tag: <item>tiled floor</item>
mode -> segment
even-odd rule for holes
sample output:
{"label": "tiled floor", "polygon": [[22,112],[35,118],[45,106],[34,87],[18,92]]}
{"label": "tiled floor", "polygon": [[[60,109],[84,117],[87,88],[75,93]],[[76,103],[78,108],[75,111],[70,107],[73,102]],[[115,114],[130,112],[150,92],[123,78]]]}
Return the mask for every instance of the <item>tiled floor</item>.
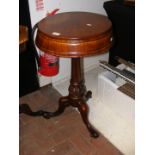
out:
{"label": "tiled floor", "polygon": [[[115,148],[104,136],[100,135],[100,137],[96,139],[90,137],[88,132],[85,126],[82,121],[81,117],[78,112],[73,109],[72,107],[68,107],[62,115],[47,120],[41,117],[34,117],[28,116],[24,114],[20,114],[20,155],[121,155],[118,149]],[[50,111],[53,111],[57,109],[57,102],[60,96],[60,95],[57,91],[53,89],[51,85],[47,85],[49,86],[44,87],[39,90],[28,95],[24,96],[20,99],[20,103],[28,103],[34,111],[37,110],[42,109]]]}

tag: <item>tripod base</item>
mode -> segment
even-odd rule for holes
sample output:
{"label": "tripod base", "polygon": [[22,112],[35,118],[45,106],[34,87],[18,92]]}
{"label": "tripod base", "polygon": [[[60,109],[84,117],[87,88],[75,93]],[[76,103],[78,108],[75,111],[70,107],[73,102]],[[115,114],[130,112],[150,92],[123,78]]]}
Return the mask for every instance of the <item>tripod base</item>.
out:
{"label": "tripod base", "polygon": [[80,58],[72,58],[72,72],[70,84],[69,89],[69,95],[67,96],[61,97],[59,100],[59,105],[58,109],[54,112],[49,112],[41,110],[39,111],[33,112],[27,104],[22,104],[20,107],[20,113],[24,113],[33,116],[41,116],[47,119],[52,118],[50,117],[55,117],[63,113],[66,107],[71,106],[78,108],[78,109],[85,124],[92,137],[97,138],[99,135],[97,131],[93,128],[88,119],[88,115],[89,109],[86,103],[88,100],[88,99],[92,97],[92,92],[90,91],[86,91],[86,88],[84,84],[84,77],[82,73],[81,67]]}

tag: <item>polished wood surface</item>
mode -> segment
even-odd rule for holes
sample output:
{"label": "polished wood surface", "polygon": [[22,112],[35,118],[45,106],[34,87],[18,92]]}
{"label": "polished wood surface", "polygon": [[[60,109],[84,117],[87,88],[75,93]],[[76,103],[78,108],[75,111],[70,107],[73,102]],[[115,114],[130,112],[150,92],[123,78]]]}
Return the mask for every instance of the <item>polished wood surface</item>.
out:
{"label": "polished wood surface", "polygon": [[89,109],[86,103],[88,99],[92,96],[92,91],[87,91],[86,87],[84,83],[84,76],[83,65],[81,57],[90,56],[107,52],[112,45],[112,39],[111,41],[112,33],[112,25],[110,21],[106,16],[100,15],[92,13],[80,12],[69,12],[67,13],[63,13],[59,14],[49,17],[47,17],[41,21],[38,25],[38,30],[36,40],[36,44],[42,51],[58,56],[63,57],[67,57],[71,58],[71,77],[69,89],[69,95],[59,98],[59,105],[58,109],[54,112],[48,112],[40,110],[34,113],[27,108],[30,114],[37,116],[42,116],[48,119],[48,118],[57,116],[64,112],[65,108],[71,105],[71,106],[76,107],[79,111],[84,122],[92,137],[97,138],[99,134],[92,126],[89,121],[88,118]]}
{"label": "polished wood surface", "polygon": [[19,28],[19,53],[21,53],[25,51],[26,49],[26,44],[28,40],[28,28],[26,26],[20,25]]}
{"label": "polished wood surface", "polygon": [[28,41],[28,28],[25,26],[20,25],[19,28],[19,45],[20,45]]}
{"label": "polished wood surface", "polygon": [[101,54],[108,51],[111,46],[112,26],[112,25],[109,19],[105,16],[93,13],[83,12],[69,12],[67,13],[62,13],[52,16],[44,18],[38,25],[38,31],[36,39],[36,43],[39,48],[43,51],[50,53],[50,54],[62,57],[81,57],[90,56],[94,55]]}

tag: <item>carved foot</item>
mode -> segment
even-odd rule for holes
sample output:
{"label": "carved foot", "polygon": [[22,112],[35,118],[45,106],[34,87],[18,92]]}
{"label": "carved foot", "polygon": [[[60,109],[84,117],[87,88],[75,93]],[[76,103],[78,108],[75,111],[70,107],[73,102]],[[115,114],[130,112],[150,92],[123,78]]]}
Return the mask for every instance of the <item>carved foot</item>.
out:
{"label": "carved foot", "polygon": [[68,96],[64,97],[61,97],[59,100],[59,105],[58,109],[54,112],[49,112],[42,110],[41,110],[34,112],[32,111],[28,104],[21,104],[19,108],[20,113],[24,113],[31,116],[41,116],[47,119],[49,119],[49,118],[57,116],[64,112],[65,108],[70,105],[69,104]]}
{"label": "carved foot", "polygon": [[59,100],[59,105],[58,109],[54,112],[48,112],[42,111],[43,115],[42,116],[47,119],[49,119],[49,118],[57,116],[63,113],[66,107],[70,105],[69,104],[68,96],[64,97],[61,97]]}
{"label": "carved foot", "polygon": [[88,119],[88,107],[86,103],[82,101],[83,102],[79,102],[79,104],[78,108],[80,112],[82,118],[86,126],[89,131],[91,136],[94,138],[95,138],[99,137],[99,133],[94,129],[93,128],[90,123]]}
{"label": "carved foot", "polygon": [[22,113],[32,116],[42,116],[42,111],[39,111],[33,112],[29,106],[30,105],[23,103],[25,104],[20,104],[19,109],[20,115]]}

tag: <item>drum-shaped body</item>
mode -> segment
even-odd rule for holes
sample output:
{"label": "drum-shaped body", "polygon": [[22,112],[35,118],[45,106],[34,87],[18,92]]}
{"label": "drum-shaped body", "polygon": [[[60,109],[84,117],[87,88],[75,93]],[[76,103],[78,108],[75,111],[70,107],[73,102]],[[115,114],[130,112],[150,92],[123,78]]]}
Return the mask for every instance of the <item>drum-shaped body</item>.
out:
{"label": "drum-shaped body", "polygon": [[38,25],[38,29],[36,39],[36,45],[37,45],[39,49],[50,54],[61,57],[68,57],[72,58],[90,56],[104,53],[108,51],[112,45],[112,25],[110,20],[105,16],[93,13],[85,12],[67,12],[65,13],[60,13],[53,16],[51,16],[47,17],[40,21]]}

